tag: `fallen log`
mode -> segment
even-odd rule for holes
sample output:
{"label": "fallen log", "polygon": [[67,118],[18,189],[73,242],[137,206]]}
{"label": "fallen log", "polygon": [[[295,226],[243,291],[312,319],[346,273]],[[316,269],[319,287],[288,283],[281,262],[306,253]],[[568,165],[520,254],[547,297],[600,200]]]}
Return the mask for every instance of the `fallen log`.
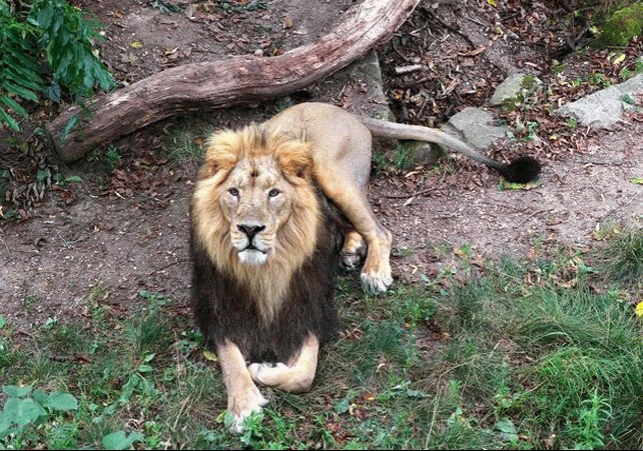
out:
{"label": "fallen log", "polygon": [[366,0],[345,13],[347,17],[335,30],[311,43],[274,57],[266,57],[247,55],[226,57],[212,62],[189,64],[165,70],[124,88],[93,99],[81,106],[72,105],[46,127],[51,145],[63,161],[76,160],[90,150],[106,145],[138,129],[174,115],[191,113],[272,98],[293,92],[331,74],[363,56],[373,48],[387,41],[412,12],[420,0]]}

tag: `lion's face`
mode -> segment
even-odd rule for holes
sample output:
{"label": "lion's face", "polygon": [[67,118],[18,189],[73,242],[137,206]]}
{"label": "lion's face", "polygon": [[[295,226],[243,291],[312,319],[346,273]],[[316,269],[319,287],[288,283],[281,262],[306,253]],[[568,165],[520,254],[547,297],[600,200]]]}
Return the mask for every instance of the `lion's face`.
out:
{"label": "lion's face", "polygon": [[257,265],[265,263],[278,246],[277,237],[282,227],[292,214],[294,189],[292,185],[285,180],[274,158],[267,156],[242,160],[232,170],[222,187],[222,193],[219,200],[222,212],[229,225],[229,236],[232,245],[237,252],[240,262],[244,264]]}
{"label": "lion's face", "polygon": [[301,141],[274,133],[263,131],[254,125],[239,131],[225,131],[213,135],[206,150],[205,161],[195,188],[191,213],[196,242],[206,249],[213,263],[222,270],[254,286],[263,282],[274,285],[274,279],[282,280],[285,285],[292,274],[315,249],[321,214],[315,187],[312,180],[312,159],[309,145]]}

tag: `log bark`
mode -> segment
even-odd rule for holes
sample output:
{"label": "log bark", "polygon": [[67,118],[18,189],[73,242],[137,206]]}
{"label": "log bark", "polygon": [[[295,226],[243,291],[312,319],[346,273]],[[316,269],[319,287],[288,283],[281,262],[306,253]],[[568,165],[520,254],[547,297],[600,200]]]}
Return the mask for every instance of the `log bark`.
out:
{"label": "log bark", "polygon": [[[413,11],[420,0],[366,0],[346,13],[347,18],[332,32],[307,45],[302,46],[275,57],[233,56],[206,63],[193,63],[165,70],[124,88],[93,99],[81,107],[72,105],[46,127],[51,145],[63,161],[70,161],[77,159],[93,148],[104,146],[140,128],[174,115],[190,113],[269,99],[295,91],[331,74],[363,56],[373,48],[387,41]],[[65,128],[75,123],[71,130],[65,137]]]}

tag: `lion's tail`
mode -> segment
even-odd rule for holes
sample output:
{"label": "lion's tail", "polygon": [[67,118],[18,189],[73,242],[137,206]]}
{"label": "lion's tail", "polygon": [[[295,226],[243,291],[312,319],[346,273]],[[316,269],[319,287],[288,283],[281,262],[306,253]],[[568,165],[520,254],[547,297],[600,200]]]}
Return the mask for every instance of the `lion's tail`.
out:
{"label": "lion's tail", "polygon": [[361,121],[369,130],[375,136],[397,139],[407,139],[437,143],[498,171],[507,181],[515,183],[527,183],[537,179],[541,169],[540,163],[531,156],[522,156],[511,163],[505,165],[482,154],[456,137],[437,129],[414,125],[401,124],[382,120],[360,117]]}

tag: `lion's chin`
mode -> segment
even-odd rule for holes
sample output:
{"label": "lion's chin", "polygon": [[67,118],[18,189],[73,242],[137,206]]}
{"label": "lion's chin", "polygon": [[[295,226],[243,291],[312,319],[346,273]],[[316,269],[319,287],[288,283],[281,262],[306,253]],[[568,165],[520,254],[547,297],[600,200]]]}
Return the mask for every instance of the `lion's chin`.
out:
{"label": "lion's chin", "polygon": [[241,263],[249,265],[260,265],[265,263],[268,257],[268,252],[257,249],[247,249],[239,251],[238,255]]}

